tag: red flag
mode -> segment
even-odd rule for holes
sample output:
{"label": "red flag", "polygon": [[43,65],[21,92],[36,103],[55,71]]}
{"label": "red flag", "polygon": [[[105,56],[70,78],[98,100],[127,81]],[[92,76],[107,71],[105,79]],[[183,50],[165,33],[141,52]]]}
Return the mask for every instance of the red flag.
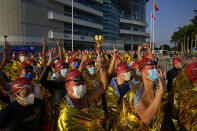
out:
{"label": "red flag", "polygon": [[154,0],[154,7],[155,11],[159,11],[159,9],[156,5]]}
{"label": "red flag", "polygon": [[153,13],[151,11],[151,15],[154,20],[155,20],[155,17]]}

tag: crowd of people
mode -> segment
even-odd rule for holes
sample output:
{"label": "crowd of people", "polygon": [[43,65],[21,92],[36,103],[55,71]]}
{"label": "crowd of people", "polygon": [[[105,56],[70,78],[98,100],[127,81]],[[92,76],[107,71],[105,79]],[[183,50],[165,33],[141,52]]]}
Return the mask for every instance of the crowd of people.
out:
{"label": "crowd of people", "polygon": [[173,58],[173,68],[166,73],[162,66],[159,66],[157,60],[151,50],[148,43],[142,43],[135,53],[131,54],[126,51],[121,53],[114,44],[112,51],[106,51],[99,47],[94,50],[86,50],[68,51],[63,48],[60,41],[56,39],[57,48],[52,48],[46,51],[47,43],[43,38],[43,47],[42,52],[38,52],[38,55],[26,51],[14,52],[10,55],[10,47],[7,41],[5,42],[0,60],[0,130],[5,131],[41,131],[39,130],[48,131],[100,131],[104,130],[109,131],[125,131],[129,130],[152,131],[158,131],[162,130],[166,131],[183,130],[193,131],[197,130],[197,56],[191,55],[187,55]]}

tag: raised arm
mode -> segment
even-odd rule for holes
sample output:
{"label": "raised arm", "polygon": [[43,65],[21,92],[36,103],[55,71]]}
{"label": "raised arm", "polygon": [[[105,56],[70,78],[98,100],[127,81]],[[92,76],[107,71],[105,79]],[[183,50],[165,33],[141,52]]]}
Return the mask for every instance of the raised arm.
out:
{"label": "raised arm", "polygon": [[61,47],[61,43],[59,39],[58,40],[57,38],[56,43],[58,47],[59,56],[59,60],[63,60]]}
{"label": "raised arm", "polygon": [[0,71],[2,71],[6,64],[8,60],[8,57],[10,53],[10,48],[8,43],[6,42],[5,41],[4,46],[2,50],[4,55],[2,59],[2,61],[0,65]]}
{"label": "raised arm", "polygon": [[108,74],[110,78],[111,77],[114,70],[116,57],[116,54],[118,51],[114,43],[113,48],[113,55],[110,66],[108,70]]}
{"label": "raised arm", "polygon": [[45,67],[46,65],[46,45],[47,43],[44,36],[43,37],[43,43],[42,56],[42,66]]}
{"label": "raised arm", "polygon": [[148,54],[150,59],[155,60],[155,59],[150,48],[147,48]]}
{"label": "raised arm", "polygon": [[137,54],[138,56],[138,61],[141,61],[143,59],[140,52],[142,48],[142,46],[138,46]]}
{"label": "raised arm", "polygon": [[83,66],[87,59],[87,55],[83,55],[81,61],[80,65],[78,69],[81,73],[83,70]]}
{"label": "raised arm", "polygon": [[150,124],[152,121],[158,110],[162,100],[162,97],[167,87],[166,84],[166,82],[163,75],[161,71],[159,70],[158,74],[159,86],[158,92],[157,92],[155,97],[154,98],[152,103],[146,108],[137,108],[137,112],[142,122],[146,124]]}
{"label": "raised arm", "polygon": [[142,47],[147,49],[148,53],[149,60],[150,59],[155,60],[154,56],[153,56],[152,52],[148,43],[144,43],[143,42]]}
{"label": "raised arm", "polygon": [[88,95],[88,100],[90,100],[91,101],[96,99],[104,93],[105,93],[106,90],[108,85],[108,74],[105,68],[105,60],[103,56],[98,56],[98,58],[96,62],[96,66],[99,70],[100,78],[100,86],[97,88],[95,88],[91,90],[88,92],[87,91]]}
{"label": "raised arm", "polygon": [[49,59],[47,64],[42,71],[39,77],[39,80],[38,81],[46,88],[48,88],[50,84],[48,84],[50,80],[47,80],[48,74],[51,70],[52,59],[52,55],[53,49],[50,49],[49,52]]}

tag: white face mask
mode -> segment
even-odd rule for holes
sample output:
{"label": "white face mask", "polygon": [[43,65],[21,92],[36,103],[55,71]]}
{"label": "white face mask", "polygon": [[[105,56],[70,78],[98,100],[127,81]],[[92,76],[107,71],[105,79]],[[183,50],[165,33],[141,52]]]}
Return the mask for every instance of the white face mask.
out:
{"label": "white face mask", "polygon": [[129,81],[130,79],[130,75],[131,77],[130,72],[126,72],[125,74],[124,72],[124,80]]}
{"label": "white face mask", "polygon": [[26,60],[26,56],[20,56],[19,60],[20,58],[20,62],[25,62]]}
{"label": "white face mask", "polygon": [[73,89],[74,93],[72,95],[77,98],[79,99],[83,97],[86,92],[86,88],[85,85],[80,85],[78,86],[73,86]]}
{"label": "white face mask", "polygon": [[34,94],[29,94],[29,95],[23,98],[17,95],[17,99],[18,98],[22,101],[24,101],[22,102],[26,105],[32,105],[34,102]]}
{"label": "white face mask", "polygon": [[136,69],[135,71],[136,75],[140,77],[141,75],[139,69]]}
{"label": "white face mask", "polygon": [[65,76],[68,71],[68,69],[64,68],[66,69],[60,69],[60,71],[61,77],[65,78]]}

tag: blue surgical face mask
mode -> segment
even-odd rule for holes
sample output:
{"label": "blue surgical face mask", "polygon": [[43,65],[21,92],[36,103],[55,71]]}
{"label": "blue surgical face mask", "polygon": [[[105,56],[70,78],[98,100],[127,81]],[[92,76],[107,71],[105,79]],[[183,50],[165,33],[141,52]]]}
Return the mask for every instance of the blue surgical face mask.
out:
{"label": "blue surgical face mask", "polygon": [[33,66],[33,72],[35,73],[37,70],[37,66]]}
{"label": "blue surgical face mask", "polygon": [[157,80],[157,70],[156,69],[152,69],[148,71],[149,75],[148,78],[153,81]]}
{"label": "blue surgical face mask", "polygon": [[80,64],[80,63],[74,63],[74,65],[73,65],[76,70],[79,66]]}
{"label": "blue surgical face mask", "polygon": [[32,79],[33,81],[34,75],[30,73],[29,73],[28,74],[24,74],[24,77],[31,81]]}
{"label": "blue surgical face mask", "polygon": [[60,69],[60,73],[63,78],[65,78],[65,76],[68,71],[68,69],[64,68],[66,69]]}
{"label": "blue surgical face mask", "polygon": [[90,67],[92,68],[88,68],[89,73],[92,75],[94,75],[96,72],[96,67]]}

